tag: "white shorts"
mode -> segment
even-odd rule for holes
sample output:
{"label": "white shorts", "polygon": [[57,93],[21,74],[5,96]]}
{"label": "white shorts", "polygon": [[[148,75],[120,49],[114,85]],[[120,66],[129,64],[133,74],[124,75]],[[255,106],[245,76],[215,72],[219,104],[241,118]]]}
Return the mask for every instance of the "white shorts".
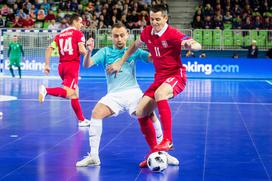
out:
{"label": "white shorts", "polygon": [[128,111],[131,116],[133,116],[133,114],[136,110],[136,108],[139,102],[143,95],[143,93],[140,88],[135,88],[115,93],[109,93],[107,94],[99,100],[99,103],[101,103],[107,106],[114,112],[114,116],[116,116],[125,111]]}

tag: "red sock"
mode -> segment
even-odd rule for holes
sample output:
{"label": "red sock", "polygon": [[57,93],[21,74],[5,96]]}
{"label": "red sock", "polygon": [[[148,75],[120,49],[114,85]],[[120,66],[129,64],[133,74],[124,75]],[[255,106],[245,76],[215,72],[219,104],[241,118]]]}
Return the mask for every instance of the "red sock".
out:
{"label": "red sock", "polygon": [[157,102],[158,110],[160,117],[161,122],[163,130],[163,138],[170,139],[168,140],[172,141],[172,123],[171,110],[167,100],[161,100]]}
{"label": "red sock", "polygon": [[142,133],[143,133],[148,144],[151,149],[152,149],[157,145],[155,129],[154,128],[151,118],[147,116],[148,117],[140,118],[138,119],[141,129]]}
{"label": "red sock", "polygon": [[54,96],[56,96],[66,98],[67,94],[67,91],[64,89],[60,87],[57,87],[53,88],[46,88],[47,94]]}
{"label": "red sock", "polygon": [[83,115],[81,105],[80,107],[79,99],[71,99],[71,104],[74,111],[76,115],[78,120],[80,121],[84,121],[84,119],[85,119]]}

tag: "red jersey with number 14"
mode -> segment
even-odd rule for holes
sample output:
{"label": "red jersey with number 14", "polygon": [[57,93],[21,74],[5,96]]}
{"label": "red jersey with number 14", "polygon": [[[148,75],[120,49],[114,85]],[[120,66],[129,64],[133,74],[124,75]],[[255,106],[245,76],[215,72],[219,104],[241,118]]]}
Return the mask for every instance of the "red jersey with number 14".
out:
{"label": "red jersey with number 14", "polygon": [[186,39],[190,39],[191,38],[169,25],[168,26],[164,32],[160,36],[154,33],[153,29],[152,31],[152,26],[148,26],[142,31],[141,36],[141,41],[142,41],[146,44],[148,49],[152,56],[153,62],[155,69],[155,79],[160,80],[164,79],[170,76],[171,75],[178,73],[182,67],[181,56],[180,58],[181,50],[181,42]]}
{"label": "red jersey with number 14", "polygon": [[79,30],[73,27],[68,27],[62,31],[57,35],[56,36],[54,40],[56,43],[57,44],[60,57],[60,61],[61,63],[66,62],[80,62],[80,53],[78,44],[81,43],[85,43],[85,39],[83,33]]}

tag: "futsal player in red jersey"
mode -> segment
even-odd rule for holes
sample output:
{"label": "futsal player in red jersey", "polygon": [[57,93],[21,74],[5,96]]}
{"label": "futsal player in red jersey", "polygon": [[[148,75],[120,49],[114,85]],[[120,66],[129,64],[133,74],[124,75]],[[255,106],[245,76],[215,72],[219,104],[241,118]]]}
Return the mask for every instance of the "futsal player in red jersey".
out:
{"label": "futsal player in red jersey", "polygon": [[83,34],[80,30],[82,26],[82,19],[78,14],[73,14],[70,18],[69,27],[63,30],[58,34],[56,36],[54,40],[51,44],[46,50],[45,57],[45,69],[44,67],[45,74],[49,74],[50,70],[50,59],[53,49],[57,47],[60,56],[58,70],[60,76],[62,80],[63,87],[45,88],[44,84],[39,86],[39,101],[44,103],[45,96],[49,95],[71,99],[71,105],[77,117],[79,126],[89,126],[89,120],[85,119],[83,115],[81,106],[79,102],[79,95],[78,81],[80,62],[80,54],[83,54],[85,59],[87,56],[87,51],[85,47],[85,38]]}
{"label": "futsal player in red jersey", "polygon": [[[173,145],[172,132],[172,122],[171,111],[168,100],[174,97],[184,90],[186,83],[186,69],[182,64],[180,55],[181,53],[181,49],[184,48],[191,50],[201,50],[201,45],[190,37],[167,24],[168,18],[166,8],[162,5],[156,5],[150,8],[150,18],[151,26],[147,26],[142,32],[140,38],[133,43],[128,49],[122,58],[117,62],[107,68],[108,73],[116,73],[116,77],[123,63],[144,43],[146,44],[148,49],[152,56],[153,62],[155,69],[155,74],[154,81],[151,85],[145,92],[143,97],[139,103],[136,112],[142,131],[151,150],[150,153],[156,151],[167,151],[171,149]],[[160,144],[156,145],[156,139],[154,129],[151,125],[151,121],[150,117],[155,108],[157,106],[163,130],[163,139]],[[146,159],[140,163],[140,167],[147,167]]]}

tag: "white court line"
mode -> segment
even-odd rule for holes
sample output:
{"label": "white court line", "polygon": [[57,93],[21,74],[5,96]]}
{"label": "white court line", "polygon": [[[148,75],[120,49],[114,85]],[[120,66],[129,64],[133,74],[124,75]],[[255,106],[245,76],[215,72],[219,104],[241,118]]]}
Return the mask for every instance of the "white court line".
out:
{"label": "white court line", "polygon": [[267,80],[266,81],[267,83],[271,85],[272,85],[272,82]]}
{"label": "white court line", "polygon": [[113,137],[110,141],[100,148],[99,153],[100,153],[109,145],[114,141],[120,136],[121,136],[123,132],[124,132],[135,123],[135,121],[131,121],[126,127],[121,130],[118,134]]}
{"label": "white court line", "polygon": [[202,181],[206,180],[205,179],[205,177],[206,171],[205,173],[206,169],[207,155],[207,150],[208,134],[209,125],[210,111],[210,104],[208,104],[208,107],[206,119],[207,120],[206,122],[205,137],[204,153],[203,168],[202,177]]}
{"label": "white court line", "polygon": [[252,144],[259,159],[269,180],[270,181],[271,181],[271,178],[269,174],[268,170],[265,165],[264,160],[260,154],[260,151],[259,151],[255,142],[252,136],[252,133],[251,135],[249,129],[239,108],[240,107],[236,105],[236,107],[238,111],[240,118],[245,128],[250,139]]}
{"label": "white court line", "polygon": [[[251,102],[218,102],[214,101],[216,102],[198,101],[169,101],[170,104],[182,104],[180,103],[187,104],[210,104],[227,105],[233,105],[237,104],[242,105],[272,105],[272,103],[268,103],[258,102],[255,103]],[[44,101],[47,102],[67,102],[70,100],[66,99],[48,99]],[[17,99],[17,101],[30,101],[38,102],[38,99]],[[100,100],[94,100],[80,99],[80,102],[97,102]]]}
{"label": "white court line", "polygon": [[36,160],[40,157],[44,155],[49,153],[52,150],[62,144],[66,141],[70,139],[74,136],[79,133],[79,129],[78,131],[67,137],[62,140],[46,150],[44,150],[36,156],[33,158],[32,158],[19,166],[15,168],[5,175],[1,177],[0,176],[0,180],[1,180],[9,176],[17,171],[22,169],[23,168],[27,165],[31,163],[32,161]]}
{"label": "white court line", "polygon": [[[24,75],[23,74],[22,79],[62,79],[58,76],[34,76]],[[4,78],[15,79],[13,78],[9,75],[0,75],[0,78]]]}
{"label": "white court line", "polygon": [[0,95],[0,102],[5,101],[10,101],[17,100],[17,97],[13,96]]}

